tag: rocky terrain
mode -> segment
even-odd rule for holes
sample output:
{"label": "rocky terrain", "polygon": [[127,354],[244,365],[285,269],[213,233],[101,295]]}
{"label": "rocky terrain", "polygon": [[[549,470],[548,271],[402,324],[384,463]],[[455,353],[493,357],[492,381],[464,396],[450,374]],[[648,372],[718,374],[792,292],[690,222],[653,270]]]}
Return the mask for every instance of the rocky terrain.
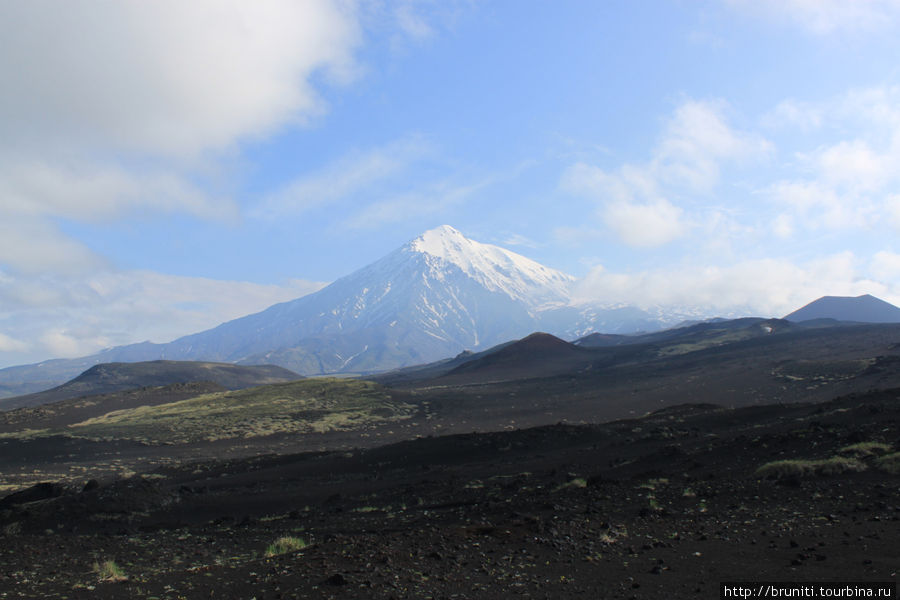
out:
{"label": "rocky terrain", "polygon": [[719,581],[758,579],[788,581],[895,581],[900,555],[896,542],[900,518],[900,327],[893,325],[800,326],[773,319],[698,325],[625,343],[615,338],[576,345],[539,333],[485,352],[391,374],[376,382],[342,379],[310,379],[231,391],[212,383],[175,384],[83,397],[0,413],[0,598],[659,598],[717,598]]}
{"label": "rocky terrain", "polygon": [[[900,558],[896,540],[900,531],[900,389],[842,398],[827,403],[726,409],[709,405],[681,405],[638,419],[583,426],[555,425],[505,432],[425,438],[364,450],[299,454],[198,462],[80,486],[39,486],[0,501],[3,544],[0,598],[462,598],[532,597],[717,598],[719,581],[741,579],[797,581],[895,580]],[[302,540],[297,549],[271,548],[279,538]],[[112,560],[118,572],[103,569]]]}

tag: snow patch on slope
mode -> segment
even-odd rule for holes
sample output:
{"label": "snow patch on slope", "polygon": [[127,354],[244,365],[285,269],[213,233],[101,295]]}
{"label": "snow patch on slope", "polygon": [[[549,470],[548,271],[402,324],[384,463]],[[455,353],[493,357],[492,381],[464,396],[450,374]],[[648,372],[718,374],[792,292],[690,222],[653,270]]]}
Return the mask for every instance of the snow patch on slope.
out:
{"label": "snow patch on slope", "polygon": [[444,225],[426,232],[405,246],[405,250],[426,255],[430,258],[429,264],[436,279],[443,280],[447,265],[456,266],[466,275],[490,291],[503,293],[515,300],[523,302],[532,307],[550,304],[568,304],[571,300],[570,289],[576,278],[549,268],[518,254],[499,247],[470,240],[451,226]]}

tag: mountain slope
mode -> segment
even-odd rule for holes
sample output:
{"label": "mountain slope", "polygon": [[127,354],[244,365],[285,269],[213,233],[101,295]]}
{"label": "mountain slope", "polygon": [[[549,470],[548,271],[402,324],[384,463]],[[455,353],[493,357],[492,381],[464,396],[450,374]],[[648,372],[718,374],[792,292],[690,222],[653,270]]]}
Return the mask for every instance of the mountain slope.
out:
{"label": "mountain slope", "polygon": [[155,387],[198,382],[210,382],[229,390],[234,390],[267,384],[292,381],[302,378],[297,374],[275,365],[242,366],[230,364],[186,361],[166,361],[165,360],[133,363],[104,363],[93,366],[67,383],[46,391],[0,400],[0,410],[41,405],[83,396],[104,394],[147,387]]}
{"label": "mountain slope", "polygon": [[506,250],[469,240],[448,225],[429,231],[381,259],[309,296],[285,303],[166,345],[165,352],[169,358],[185,358],[198,353],[215,359],[249,364],[263,362],[278,364],[302,373],[363,372],[420,363],[454,354],[466,348],[489,346],[535,330],[541,310],[567,303],[571,277]]}
{"label": "mountain slope", "polygon": [[867,294],[855,297],[824,296],[785,316],[785,320],[797,322],[818,319],[832,319],[840,321],[875,323],[900,323],[900,308],[868,294]]}
{"label": "mountain slope", "polygon": [[[639,414],[680,403],[712,403],[730,407],[778,402],[819,401],[863,390],[900,387],[900,324],[834,324],[829,327],[786,327],[779,332],[777,325],[771,332],[757,335],[763,323],[733,323],[734,330],[723,329],[711,339],[689,331],[668,340],[604,347],[575,347],[580,352],[553,352],[547,360],[532,361],[532,353],[516,351],[514,343],[441,371],[437,368],[401,373],[392,379],[389,374],[378,378],[382,383],[414,394],[416,398],[437,410],[454,412],[457,431],[471,431],[475,424],[494,417],[493,427],[514,423],[516,427],[555,422],[560,419],[603,420]],[[509,355],[510,361],[498,361],[493,355]]]}
{"label": "mountain slope", "polygon": [[746,339],[802,328],[776,319],[746,318],[690,325],[649,334],[615,335],[594,333],[569,343],[546,333],[534,333],[522,339],[498,345],[478,353],[462,353],[456,357],[376,375],[371,379],[390,386],[404,387],[434,379],[442,385],[465,385],[490,381],[526,379],[579,372],[587,367],[594,368],[656,359],[661,356],[680,354],[714,346],[719,346]]}

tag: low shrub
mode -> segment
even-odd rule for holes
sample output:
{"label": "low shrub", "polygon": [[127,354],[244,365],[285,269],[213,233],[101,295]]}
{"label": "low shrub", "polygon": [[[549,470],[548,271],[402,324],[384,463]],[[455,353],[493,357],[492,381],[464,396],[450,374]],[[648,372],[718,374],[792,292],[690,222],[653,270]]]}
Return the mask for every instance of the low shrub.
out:
{"label": "low shrub", "polygon": [[117,565],[113,560],[106,560],[101,563],[95,562],[93,565],[93,569],[97,574],[100,581],[108,582],[125,581],[127,578],[122,568]]}
{"label": "low shrub", "polygon": [[569,488],[587,488],[587,480],[583,478],[576,478],[571,480],[556,487],[554,491],[560,491]]}
{"label": "low shrub", "polygon": [[279,538],[272,544],[267,547],[265,554],[266,557],[270,557],[287,553],[294,552],[304,549],[308,544],[303,539],[290,536],[284,536]]}
{"label": "low shrub", "polygon": [[900,452],[895,452],[876,459],[875,463],[876,467],[882,470],[895,475],[900,475]]}
{"label": "low shrub", "polygon": [[848,472],[858,472],[866,469],[865,464],[855,458],[839,457],[833,457],[828,459],[816,460],[780,460],[764,464],[756,470],[756,477],[771,479],[786,479],[813,476],[830,476]]}
{"label": "low shrub", "polygon": [[892,448],[887,444],[879,442],[861,442],[843,447],[839,450],[839,454],[850,455],[859,458],[866,458],[872,456],[879,456],[890,452]]}

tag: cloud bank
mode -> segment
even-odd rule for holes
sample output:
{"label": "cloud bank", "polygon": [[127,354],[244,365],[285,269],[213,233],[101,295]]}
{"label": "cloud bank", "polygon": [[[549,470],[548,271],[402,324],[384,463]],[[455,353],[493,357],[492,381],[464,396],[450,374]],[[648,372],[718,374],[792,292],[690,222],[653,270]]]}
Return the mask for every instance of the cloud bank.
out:
{"label": "cloud bank", "polygon": [[320,285],[306,282],[261,285],[122,270],[66,232],[65,223],[116,225],[127,219],[138,224],[146,216],[176,215],[204,221],[235,222],[240,218],[237,200],[210,191],[246,141],[258,140],[287,127],[301,126],[328,111],[320,90],[352,81],[358,70],[355,54],[362,39],[354,2],[324,0],[247,2],[232,0],[92,2],[36,0],[0,3],[0,82],[0,285],[0,362],[85,354],[109,345],[144,339],[165,341],[312,291]]}
{"label": "cloud bank", "polygon": [[0,273],[0,343],[0,361],[37,361],[49,357],[71,357],[87,355],[108,347],[141,341],[166,342],[186,334],[210,328],[229,320],[262,310],[274,303],[291,300],[320,289],[323,283],[295,280],[279,286],[176,276],[144,271],[117,272],[101,271],[82,277],[67,278],[59,276],[25,279]]}
{"label": "cloud bank", "polygon": [[723,102],[708,102],[689,100],[678,106],[666,124],[648,162],[641,164],[624,164],[612,170],[579,162],[567,169],[562,176],[561,187],[564,191],[595,198],[599,205],[599,212],[607,227],[629,246],[644,248],[661,246],[688,235],[694,224],[677,202],[689,195],[709,195],[719,183],[721,167],[725,163],[759,159],[772,152],[772,145],[759,134],[737,130],[729,125],[726,118],[727,105]]}
{"label": "cloud bank", "polygon": [[583,302],[623,303],[643,308],[670,307],[683,309],[688,314],[700,309],[708,316],[736,317],[741,316],[781,317],[824,295],[856,296],[869,293],[893,303],[900,303],[900,283],[890,279],[876,280],[867,275],[870,271],[879,275],[900,274],[900,256],[888,253],[879,254],[868,265],[848,251],[804,263],[776,258],[745,260],[726,266],[701,267],[686,265],[679,268],[654,269],[635,273],[620,273],[597,265],[579,284],[575,294]]}
{"label": "cloud bank", "polygon": [[[597,201],[599,221],[623,243],[645,251],[683,241],[676,260],[663,260],[661,267],[626,271],[603,259],[579,285],[580,300],[643,306],[702,307],[708,314],[781,316],[823,295],[874,294],[890,302],[900,303],[900,265],[894,241],[900,230],[900,98],[900,87],[881,86],[854,90],[817,103],[786,99],[758,118],[758,128],[736,129],[727,118],[729,108],[723,101],[686,101],[674,109],[647,161],[603,167],[582,162],[569,165],[560,180],[561,191],[588,197]],[[730,168],[729,187],[723,190],[721,171]],[[602,230],[593,232],[593,239],[601,239]]]}
{"label": "cloud bank", "polygon": [[900,18],[900,2],[895,0],[726,0],[729,4],[749,14],[753,14],[775,22],[787,22],[798,26],[816,35],[825,35],[843,32],[868,32],[895,28]]}

